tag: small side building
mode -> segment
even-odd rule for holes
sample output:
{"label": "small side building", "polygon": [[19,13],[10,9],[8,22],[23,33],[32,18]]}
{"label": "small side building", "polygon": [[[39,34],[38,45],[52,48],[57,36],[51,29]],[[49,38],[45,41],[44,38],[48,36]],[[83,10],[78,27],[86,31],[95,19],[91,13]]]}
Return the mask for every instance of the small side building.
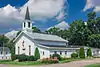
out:
{"label": "small side building", "polygon": [[11,59],[11,55],[10,50],[8,47],[0,47],[0,60],[10,60]]}

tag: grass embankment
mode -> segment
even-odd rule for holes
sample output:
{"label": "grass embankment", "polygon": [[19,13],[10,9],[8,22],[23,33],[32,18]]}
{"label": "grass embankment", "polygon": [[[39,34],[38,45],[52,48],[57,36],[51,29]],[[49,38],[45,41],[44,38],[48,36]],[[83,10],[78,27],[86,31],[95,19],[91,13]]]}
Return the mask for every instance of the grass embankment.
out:
{"label": "grass embankment", "polygon": [[100,67],[100,64],[93,64],[85,66],[86,67]]}

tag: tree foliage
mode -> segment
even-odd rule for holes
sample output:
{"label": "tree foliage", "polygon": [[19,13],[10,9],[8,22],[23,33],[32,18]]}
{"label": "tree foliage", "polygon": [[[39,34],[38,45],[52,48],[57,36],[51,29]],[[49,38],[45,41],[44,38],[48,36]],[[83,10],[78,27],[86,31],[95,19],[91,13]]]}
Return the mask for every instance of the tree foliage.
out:
{"label": "tree foliage", "polygon": [[72,45],[82,45],[80,46],[84,45],[88,45],[87,44],[88,37],[90,33],[89,29],[85,26],[84,21],[80,20],[76,20],[78,21],[75,21],[71,24],[69,30],[68,28],[69,32],[69,44]]}
{"label": "tree foliage", "polygon": [[58,35],[58,34],[60,30],[59,28],[53,27],[54,28],[49,28],[51,29],[44,31],[48,34]]}
{"label": "tree foliage", "polygon": [[7,47],[7,45],[9,41],[9,40],[6,36],[2,35],[0,35],[0,47],[4,47],[3,46]]}
{"label": "tree foliage", "polygon": [[96,17],[96,13],[94,12],[89,13],[87,15],[89,20],[97,18]]}
{"label": "tree foliage", "polygon": [[95,47],[100,48],[100,34],[93,34],[89,36],[89,44],[91,47]]}
{"label": "tree foliage", "polygon": [[48,34],[57,35],[65,39],[69,39],[68,38],[69,33],[68,30],[61,30],[60,28],[52,27],[54,28],[49,28],[51,29],[44,31]]}
{"label": "tree foliage", "polygon": [[40,33],[41,33],[41,30],[36,27],[32,27],[33,32]]}

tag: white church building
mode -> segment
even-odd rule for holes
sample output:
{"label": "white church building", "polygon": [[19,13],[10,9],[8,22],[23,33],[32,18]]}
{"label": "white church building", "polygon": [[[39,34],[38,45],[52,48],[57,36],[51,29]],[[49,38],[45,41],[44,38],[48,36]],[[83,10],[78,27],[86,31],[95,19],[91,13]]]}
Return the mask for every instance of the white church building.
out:
{"label": "white church building", "polygon": [[[15,54],[18,55],[23,54],[31,56],[32,54],[34,57],[35,49],[37,48],[39,49],[40,57],[40,59],[47,58],[51,57],[49,56],[56,53],[62,56],[63,57],[71,57],[71,55],[73,52],[77,52],[75,51],[80,49],[80,47],[75,47],[77,46],[72,47],[71,45],[69,48],[68,43],[68,41],[56,35],[51,35],[47,34],[37,33],[32,32],[32,23],[30,19],[28,6],[27,8],[25,18],[25,19],[22,25],[22,32],[16,37],[14,41],[15,43]],[[99,49],[95,49],[97,50],[93,50],[93,55],[97,55],[99,53]],[[85,47],[85,52],[87,49],[87,47]]]}

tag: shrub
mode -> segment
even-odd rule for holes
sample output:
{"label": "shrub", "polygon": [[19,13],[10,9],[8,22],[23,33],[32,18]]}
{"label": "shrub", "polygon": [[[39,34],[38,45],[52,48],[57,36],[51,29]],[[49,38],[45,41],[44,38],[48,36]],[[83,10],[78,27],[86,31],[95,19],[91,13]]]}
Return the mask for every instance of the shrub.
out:
{"label": "shrub", "polygon": [[87,51],[87,55],[88,57],[92,57],[92,53],[91,48],[88,48]]}
{"label": "shrub", "polygon": [[35,57],[33,56],[27,56],[27,61],[36,61]]}
{"label": "shrub", "polygon": [[25,55],[19,55],[16,57],[19,61],[20,62],[27,61],[27,56]]}
{"label": "shrub", "polygon": [[62,62],[63,61],[68,59],[65,57],[61,57]]}
{"label": "shrub", "polygon": [[18,58],[19,62],[28,61],[35,61],[36,59],[35,60],[34,56],[21,55],[17,55],[16,58],[17,60]]}
{"label": "shrub", "polygon": [[16,60],[17,59],[17,55],[12,55],[11,57],[12,61]]}
{"label": "shrub", "polygon": [[56,58],[55,57],[59,60],[61,60],[61,56],[58,54],[54,54],[50,57],[52,58]]}
{"label": "shrub", "polygon": [[71,58],[77,58],[78,56],[78,54],[76,53],[72,53],[71,56]]}
{"label": "shrub", "polygon": [[85,58],[85,54],[83,46],[81,49],[80,47],[79,56],[81,58]]}
{"label": "shrub", "polygon": [[40,59],[40,54],[38,48],[36,48],[35,51],[35,58],[36,60]]}
{"label": "shrub", "polygon": [[58,63],[59,62],[58,59],[48,58],[44,58],[44,60],[43,58],[41,62],[47,64]]}

